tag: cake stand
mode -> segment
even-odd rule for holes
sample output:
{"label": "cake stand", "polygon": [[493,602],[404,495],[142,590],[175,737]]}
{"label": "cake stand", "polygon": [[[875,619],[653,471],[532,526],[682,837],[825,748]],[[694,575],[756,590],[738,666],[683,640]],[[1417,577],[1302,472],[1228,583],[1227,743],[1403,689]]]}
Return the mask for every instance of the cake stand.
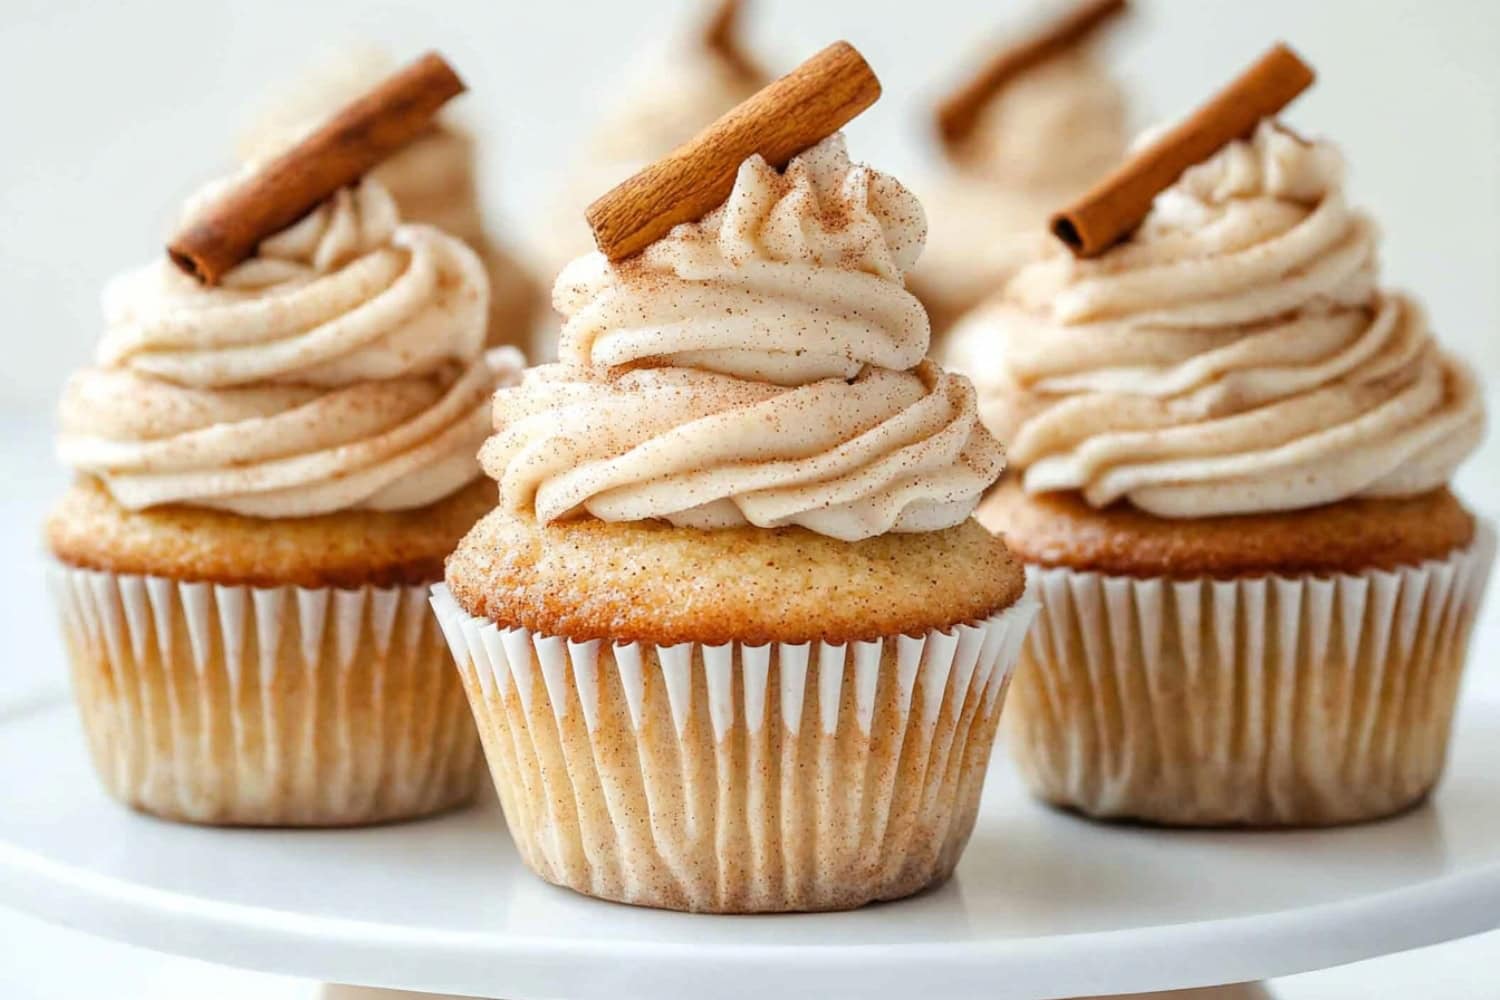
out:
{"label": "cake stand", "polygon": [[659,912],[594,901],[543,883],[522,869],[495,803],[410,825],[343,831],[263,831],[196,828],[138,816],[103,796],[93,777],[70,702],[58,695],[0,709],[0,902],[76,929],[156,949],[238,966],[340,983],[491,997],[638,1000],[791,997],[1065,997],[1238,983],[1321,968],[1500,927],[1500,783],[1492,778],[1500,750],[1500,701],[1473,697],[1463,708],[1448,777],[1432,802],[1393,820],[1337,831],[1234,833],[1100,826],[1030,801],[1004,759],[997,757],[975,835],[953,881],[917,898],[842,914],[724,917]]}

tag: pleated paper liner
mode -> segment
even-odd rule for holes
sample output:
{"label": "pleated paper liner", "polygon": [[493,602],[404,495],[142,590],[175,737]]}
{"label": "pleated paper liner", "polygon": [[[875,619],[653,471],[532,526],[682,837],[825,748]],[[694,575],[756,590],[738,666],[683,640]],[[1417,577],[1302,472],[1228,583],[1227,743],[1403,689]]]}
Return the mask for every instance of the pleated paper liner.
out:
{"label": "pleated paper liner", "polygon": [[1495,532],[1482,523],[1474,543],[1444,559],[1389,572],[1228,580],[1140,579],[1031,567],[1028,585],[1044,606],[1020,658],[1010,721],[1013,754],[1023,776],[1039,798],[1098,817],[1136,819],[1173,825],[1327,825],[1374,819],[1420,802],[1440,778],[1469,637],[1495,554]]}
{"label": "pleated paper liner", "polygon": [[61,615],[80,714],[97,772],[108,793],[134,807],[170,819],[212,824],[316,826],[353,825],[418,817],[470,801],[484,769],[477,735],[422,586],[349,590],[224,586],[54,566],[50,578]]}
{"label": "pleated paper liner", "polygon": [[524,862],[543,879],[597,897],[656,907],[717,912],[828,910],[906,896],[949,877],[970,834],[1013,662],[1036,609],[1030,598],[982,622],[941,632],[846,644],[675,645],[570,641],[494,624],[467,614],[440,584],[432,598],[465,684],[512,835]]}

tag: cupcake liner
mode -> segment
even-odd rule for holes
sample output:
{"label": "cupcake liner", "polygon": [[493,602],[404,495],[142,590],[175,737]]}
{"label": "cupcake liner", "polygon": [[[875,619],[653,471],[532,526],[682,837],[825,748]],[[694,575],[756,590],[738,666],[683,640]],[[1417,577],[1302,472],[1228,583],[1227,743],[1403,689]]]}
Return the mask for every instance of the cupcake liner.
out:
{"label": "cupcake liner", "polygon": [[1011,667],[1036,607],[1029,598],[979,623],[947,631],[848,643],[673,645],[573,641],[505,627],[467,614],[439,584],[432,602],[460,669],[513,837],[523,861],[544,879],[597,897],[644,905],[697,911],[736,912],[839,909],[910,894],[949,876],[971,831]]}
{"label": "cupcake liner", "polygon": [[1482,523],[1472,544],[1444,559],[1398,570],[1335,575],[1179,581],[1029,567],[1029,585],[1043,603],[1040,618],[1021,654],[1011,719],[1013,755],[1029,786],[1041,798],[1088,814],[1184,825],[1326,825],[1390,815],[1421,800],[1440,777],[1469,637],[1494,557],[1495,532]]}
{"label": "cupcake liner", "polygon": [[204,823],[247,825],[346,825],[415,817],[466,802],[475,794],[482,769],[476,732],[427,604],[424,586],[355,589],[228,586],[55,566],[49,576],[62,620],[79,709],[97,772],[110,794],[133,807],[167,818]]}

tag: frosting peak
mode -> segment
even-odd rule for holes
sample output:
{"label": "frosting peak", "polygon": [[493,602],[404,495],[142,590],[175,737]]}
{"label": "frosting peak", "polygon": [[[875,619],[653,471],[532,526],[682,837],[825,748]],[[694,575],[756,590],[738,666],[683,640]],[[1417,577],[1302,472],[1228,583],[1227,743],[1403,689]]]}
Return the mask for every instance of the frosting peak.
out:
{"label": "frosting peak", "polygon": [[494,435],[480,454],[484,467],[501,485],[502,502],[546,521],[586,513],[608,520],[659,518],[696,527],[800,525],[848,541],[888,531],[930,531],[962,522],[1001,468],[1001,448],[979,425],[973,389],[925,360],[930,330],[922,307],[904,287],[904,275],[920,253],[926,226],[919,203],[900,183],[867,167],[851,164],[840,134],[799,155],[780,173],[755,156],[743,164],[727,202],[696,223],[680,225],[636,257],[615,265],[596,252],[577,260],[560,275],[553,298],[564,317],[559,364],[536,370],[522,387],[496,394]]}
{"label": "frosting peak", "polygon": [[473,456],[485,434],[487,401],[496,381],[520,368],[515,352],[483,353],[488,287],[483,265],[467,245],[433,228],[402,223],[393,199],[379,182],[369,180],[340,191],[300,221],[262,242],[256,256],[232,269],[217,287],[204,287],[163,259],[113,281],[105,294],[106,329],[95,364],[69,381],[62,400],[60,453],[66,463],[100,478],[120,504],[135,509],[168,503],[189,503],[254,516],[305,516],[354,507],[411,508],[440,499],[479,475]]}
{"label": "frosting peak", "polygon": [[340,190],[302,219],[262,242],[252,258],[224,276],[224,287],[243,289],[263,288],[295,278],[326,274],[341,268],[358,257],[376,251],[395,237],[400,218],[396,203],[383,185],[371,183]]}
{"label": "frosting peak", "polygon": [[1158,199],[1132,238],[1094,260],[1076,260],[1060,250],[1017,274],[1002,301],[976,316],[956,334],[955,360],[979,377],[987,422],[1012,440],[1012,456],[1029,491],[1076,489],[1098,507],[1122,498],[1159,516],[1192,517],[1300,508],[1358,496],[1408,496],[1441,487],[1483,432],[1482,405],[1471,374],[1435,344],[1421,310],[1409,299],[1379,288],[1375,226],[1345,203],[1342,157],[1327,143],[1306,141],[1266,121],[1249,141],[1236,142],[1186,173]]}
{"label": "frosting peak", "polygon": [[758,156],[742,164],[729,200],[698,222],[681,225],[624,265],[611,265],[597,252],[578,259],[561,273],[554,292],[554,307],[567,318],[560,336],[560,359],[569,364],[609,368],[647,360],[794,385],[829,377],[852,378],[867,364],[903,371],[916,365],[926,354],[930,332],[925,311],[903,285],[903,277],[921,252],[926,222],[916,198],[891,178],[850,162],[840,135],[800,155],[780,174]]}

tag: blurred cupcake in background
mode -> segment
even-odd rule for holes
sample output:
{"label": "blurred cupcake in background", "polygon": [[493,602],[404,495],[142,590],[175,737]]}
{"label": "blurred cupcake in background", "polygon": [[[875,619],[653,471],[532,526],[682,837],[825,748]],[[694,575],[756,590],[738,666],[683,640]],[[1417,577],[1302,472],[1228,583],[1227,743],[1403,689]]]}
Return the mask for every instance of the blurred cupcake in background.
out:
{"label": "blurred cupcake in background", "polygon": [[934,119],[946,170],[922,189],[930,230],[928,248],[910,283],[929,311],[938,343],[957,317],[989,295],[998,291],[1013,273],[1045,248],[1047,216],[1102,176],[1122,158],[1128,143],[1127,103],[1121,87],[1106,67],[1097,45],[1102,30],[1126,10],[1125,0],[1094,0],[1066,5],[1055,18],[1026,35],[1005,41],[996,54],[938,104]]}
{"label": "blurred cupcake in background", "polygon": [[206,233],[222,248],[253,212],[226,212],[224,205],[280,206],[295,223],[243,241],[249,259],[218,258],[224,269],[199,279],[166,257],[112,280],[104,296],[105,331],[93,364],[69,378],[60,406],[59,456],[78,476],[44,527],[79,710],[99,777],[109,793],[132,806],[166,818],[215,824],[342,825],[411,818],[469,801],[482,768],[475,731],[425,596],[453,545],[495,499],[476,461],[495,387],[517,380],[522,358],[513,348],[484,349],[489,301],[485,266],[465,242],[434,227],[402,221],[393,196],[373,177],[338,189],[308,211],[288,192],[316,172],[300,161],[273,186],[254,172],[211,186],[188,206],[185,232]]}
{"label": "blurred cupcake in background", "polygon": [[[766,84],[772,77],[746,49],[741,38],[747,0],[719,0],[704,7],[705,15],[698,24],[641,53],[627,70],[625,78],[606,102],[602,116],[577,153],[573,166],[565,171],[562,185],[547,202],[544,215],[534,223],[534,241],[546,277],[550,282],[571,260],[595,248],[584,215],[587,205],[610,188],[683,143]],[[556,356],[553,345],[538,361]]]}
{"label": "blurred cupcake in background", "polygon": [[[450,115],[443,115],[422,135],[374,169],[370,174],[392,194],[405,221],[432,225],[463,241],[478,253],[485,266],[490,288],[487,343],[529,349],[545,310],[545,289],[491,233],[484,217],[477,175],[480,166],[476,138]],[[282,86],[242,130],[235,149],[241,163],[259,163],[288,147],[314,126],[396,68],[391,55],[375,46],[345,48],[294,81]]]}
{"label": "blurred cupcake in background", "polygon": [[[1009,442],[1014,477],[986,499],[979,517],[1025,559],[1044,610],[1018,667],[1012,730],[1016,763],[1038,796],[1094,816],[1191,825],[1325,825],[1380,818],[1422,801],[1441,775],[1470,632],[1493,559],[1494,537],[1447,489],[1454,472],[1484,434],[1483,396],[1468,368],[1439,345],[1418,302],[1381,284],[1376,225],[1347,202],[1342,156],[1328,141],[1303,139],[1270,118],[1235,117],[1259,93],[1304,87],[1312,72],[1279,47],[1201,111],[1145,148],[1083,204],[1109,224],[1084,227],[1077,207],[1058,230],[1093,255],[1079,260],[1059,244],[953,332],[952,353],[976,379],[984,421]],[[1144,179],[1177,156],[1176,181],[1157,194]],[[1144,218],[1106,216],[1139,187]],[[1200,161],[1198,150],[1217,134],[1218,150]]]}

